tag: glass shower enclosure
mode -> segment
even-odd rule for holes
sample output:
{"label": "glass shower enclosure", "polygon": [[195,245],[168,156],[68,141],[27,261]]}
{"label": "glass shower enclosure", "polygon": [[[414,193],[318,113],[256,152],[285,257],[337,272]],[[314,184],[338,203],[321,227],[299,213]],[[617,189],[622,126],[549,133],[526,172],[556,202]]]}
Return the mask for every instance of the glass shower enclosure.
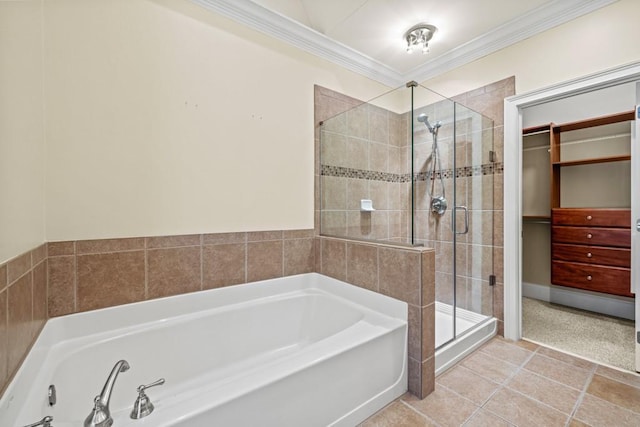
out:
{"label": "glass shower enclosure", "polygon": [[493,121],[412,81],[403,86],[321,122],[320,131],[320,231],[322,235],[403,245],[434,247],[436,254],[436,349],[446,346],[492,316],[493,240],[494,205],[493,200]]}

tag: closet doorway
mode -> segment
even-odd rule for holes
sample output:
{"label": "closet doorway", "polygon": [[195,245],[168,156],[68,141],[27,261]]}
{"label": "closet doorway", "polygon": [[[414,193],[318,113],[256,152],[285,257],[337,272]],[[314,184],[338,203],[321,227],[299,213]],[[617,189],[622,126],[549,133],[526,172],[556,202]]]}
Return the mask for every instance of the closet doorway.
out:
{"label": "closet doorway", "polygon": [[[518,171],[508,171],[505,162],[505,200],[512,200],[517,203],[511,210],[505,205],[505,337],[513,339],[524,338],[629,371],[636,371],[636,303],[631,288],[631,240],[636,238],[631,219],[631,142],[636,125],[636,81],[640,75],[639,63],[629,67],[627,77],[610,77],[613,83],[603,84],[607,77],[594,77],[595,84],[589,89],[588,77],[582,79],[582,91],[570,83],[533,94],[517,96],[507,100],[505,111],[505,161],[514,160]],[[513,138],[518,152],[507,152],[508,138]],[[509,259],[508,253],[513,253],[515,259]]]}
{"label": "closet doorway", "polygon": [[522,247],[522,316],[523,338],[629,371],[635,370],[634,339],[634,296],[630,291],[630,245],[631,169],[630,164],[632,129],[635,121],[632,83],[585,95],[580,95],[523,110],[522,189],[523,232]]}

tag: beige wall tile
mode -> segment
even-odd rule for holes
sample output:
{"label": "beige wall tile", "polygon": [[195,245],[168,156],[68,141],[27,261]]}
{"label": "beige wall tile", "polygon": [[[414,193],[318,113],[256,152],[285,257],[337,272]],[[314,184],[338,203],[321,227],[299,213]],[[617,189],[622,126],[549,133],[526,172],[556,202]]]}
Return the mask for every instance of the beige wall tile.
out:
{"label": "beige wall tile", "polygon": [[8,285],[7,280],[7,266],[6,264],[2,264],[1,266],[0,264],[0,291],[2,291]]}
{"label": "beige wall tile", "polygon": [[347,264],[346,281],[352,284],[374,291],[378,291],[378,250],[376,246],[351,242],[348,242],[346,247],[347,253]]}
{"label": "beige wall tile", "polygon": [[8,316],[8,299],[7,295],[8,291],[6,290],[0,292],[0,395],[4,388],[8,379],[8,359],[9,355],[8,332],[7,318]]}
{"label": "beige wall tile", "polygon": [[431,357],[421,362],[421,382],[421,397],[424,398],[430,395],[435,389],[435,357]]}
{"label": "beige wall tile", "polygon": [[312,229],[300,229],[298,230],[284,230],[283,233],[283,237],[285,240],[288,239],[304,239],[313,238],[314,236],[314,230]]}
{"label": "beige wall tile", "polygon": [[228,244],[221,244],[203,247],[203,289],[210,289],[237,284],[246,283],[246,243],[230,243]]}
{"label": "beige wall tile", "polygon": [[435,250],[421,251],[421,290],[422,298],[421,305],[424,306],[431,304],[435,301],[435,290],[436,286],[435,281]]}
{"label": "beige wall tile", "polygon": [[369,158],[369,148],[370,142],[367,140],[360,137],[347,137],[346,144],[346,154],[345,158],[341,159],[340,165],[351,168],[365,170],[369,168],[368,160]]}
{"label": "beige wall tile", "polygon": [[[143,300],[145,296],[145,251],[131,251],[123,252],[83,255],[77,256],[77,311],[85,311],[124,304]],[[106,249],[106,247],[99,244],[100,249]],[[96,248],[91,245],[92,250]]]}
{"label": "beige wall tile", "polygon": [[420,305],[420,273],[421,269],[419,252],[409,251],[392,248],[379,248],[379,284],[380,292],[414,305]]}
{"label": "beige wall tile", "polygon": [[321,241],[321,273],[340,280],[346,280],[346,242],[341,240],[337,240],[322,238]]}
{"label": "beige wall tile", "polygon": [[202,236],[203,244],[205,245],[220,244],[243,243],[247,242],[247,233],[243,232],[234,232],[232,233],[225,233],[205,234]]}
{"label": "beige wall tile", "polygon": [[48,317],[54,317],[76,312],[75,296],[76,290],[75,288],[76,284],[75,256],[57,256],[48,258]]}
{"label": "beige wall tile", "polygon": [[145,248],[145,238],[119,238],[117,239],[83,240],[76,242],[76,252],[78,255],[85,254],[89,254],[106,253],[126,251],[141,250]]}
{"label": "beige wall tile", "polygon": [[280,277],[283,276],[283,240],[272,240],[274,241],[253,242],[247,243],[247,281],[250,282]]}
{"label": "beige wall tile", "polygon": [[48,255],[49,257],[65,255],[75,255],[75,242],[71,241],[65,241],[63,242],[51,242],[47,243],[48,251]]}
{"label": "beige wall tile", "polygon": [[369,138],[369,123],[368,116],[369,106],[366,104],[362,104],[347,111],[347,133],[351,136],[365,139]]}
{"label": "beige wall tile", "polygon": [[422,341],[421,334],[421,330],[422,326],[421,321],[421,311],[420,307],[410,304],[408,306],[408,356],[418,361],[423,361],[421,350]]}
{"label": "beige wall tile", "polygon": [[421,384],[422,380],[421,373],[421,364],[416,360],[410,357],[409,356],[407,365],[408,377],[408,391],[414,396],[420,397],[422,392],[421,389]]}
{"label": "beige wall tile", "polygon": [[36,330],[34,332],[38,332],[48,318],[47,297],[47,266],[48,262],[44,261],[39,263],[33,270],[33,318]]}
{"label": "beige wall tile", "polygon": [[305,238],[303,239],[292,239],[284,240],[284,276],[306,273],[313,272],[315,268],[315,253],[314,238]]}
{"label": "beige wall tile", "polygon": [[433,357],[435,353],[435,304],[433,303],[427,306],[423,306],[421,310],[422,318],[422,340],[422,359],[423,361],[428,358]]}
{"label": "beige wall tile", "polygon": [[11,285],[8,290],[8,373],[13,372],[18,366],[32,342],[33,337],[32,318],[32,274],[26,274]]}
{"label": "beige wall tile", "polygon": [[31,269],[31,252],[28,252],[11,260],[7,264],[7,281],[9,285],[26,273]]}
{"label": "beige wall tile", "polygon": [[146,245],[147,249],[158,248],[179,247],[192,246],[196,246],[200,245],[201,235],[197,234],[191,235],[180,235],[172,236],[150,237],[146,237]]}
{"label": "beige wall tile", "polygon": [[347,205],[347,178],[328,176],[321,176],[322,194],[322,209],[333,210],[345,210]]}
{"label": "beige wall tile", "polygon": [[32,265],[35,266],[47,258],[47,244],[43,244],[31,251],[32,263]]}
{"label": "beige wall tile", "polygon": [[283,231],[279,230],[272,231],[247,232],[247,241],[250,242],[264,241],[277,240],[283,240]]}
{"label": "beige wall tile", "polygon": [[152,249],[147,251],[147,299],[163,297],[197,291],[201,289],[201,246],[192,246],[190,247],[185,247],[165,249]]}

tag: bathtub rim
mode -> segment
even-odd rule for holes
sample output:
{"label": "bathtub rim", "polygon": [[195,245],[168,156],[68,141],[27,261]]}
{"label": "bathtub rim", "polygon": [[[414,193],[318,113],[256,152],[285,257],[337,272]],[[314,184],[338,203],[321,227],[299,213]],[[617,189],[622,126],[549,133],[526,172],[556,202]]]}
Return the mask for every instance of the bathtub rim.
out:
{"label": "bathtub rim", "polygon": [[[247,296],[254,292],[250,301],[290,292],[313,289],[320,290],[387,316],[402,320],[408,326],[408,303],[317,273],[306,273],[297,275],[259,281],[138,302],[79,313],[70,314],[48,320],[18,370],[0,398],[0,419],[12,421],[21,415],[24,400],[28,398],[30,386],[38,376],[38,367],[47,356],[49,349],[60,341],[85,336],[90,323],[85,320],[93,317],[102,327],[101,332],[114,329],[106,326],[105,318],[115,315],[121,328],[137,324],[143,320],[150,321],[149,316],[157,315],[157,312],[144,314],[144,308],[154,307],[169,312],[164,318],[187,315],[205,310],[212,307],[202,308],[208,303],[214,303],[215,307],[220,307],[228,304],[230,300],[245,301]],[[405,360],[407,348],[403,351]],[[35,414],[35,419],[39,418],[39,414]],[[406,379],[406,365],[404,371]]]}

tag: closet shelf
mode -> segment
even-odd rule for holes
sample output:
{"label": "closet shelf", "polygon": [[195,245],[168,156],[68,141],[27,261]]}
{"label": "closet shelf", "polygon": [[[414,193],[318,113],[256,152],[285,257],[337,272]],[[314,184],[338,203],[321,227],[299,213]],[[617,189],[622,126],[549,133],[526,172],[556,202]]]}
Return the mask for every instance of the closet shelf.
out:
{"label": "closet shelf", "polygon": [[584,159],[569,161],[561,161],[551,163],[555,166],[572,166],[592,164],[613,162],[622,161],[627,161],[631,159],[631,155],[620,155],[618,156],[613,156],[593,158]]}

